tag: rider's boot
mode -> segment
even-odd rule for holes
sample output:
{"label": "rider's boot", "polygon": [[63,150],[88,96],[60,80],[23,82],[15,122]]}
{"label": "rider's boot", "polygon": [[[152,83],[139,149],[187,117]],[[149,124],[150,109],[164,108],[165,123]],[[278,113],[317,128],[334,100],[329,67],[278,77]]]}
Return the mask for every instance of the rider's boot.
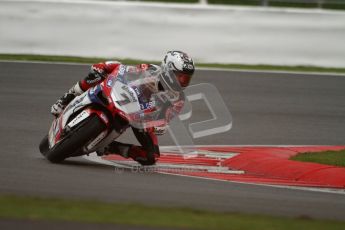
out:
{"label": "rider's boot", "polygon": [[56,117],[60,115],[60,114],[71,101],[77,96],[83,93],[83,91],[80,86],[79,83],[77,83],[67,92],[59,99],[57,100],[55,104],[52,105],[51,109],[51,113]]}
{"label": "rider's boot", "polygon": [[113,141],[113,142],[103,149],[98,151],[97,150],[97,155],[100,156],[112,154],[115,154],[120,155],[125,158],[131,158],[136,161],[143,165],[151,165],[155,164],[157,155],[153,154],[148,154],[143,147],[130,144],[120,143],[122,142]]}
{"label": "rider's boot", "polygon": [[120,155],[126,158],[129,158],[129,149],[130,149],[132,145],[131,144],[127,144],[115,141],[114,141],[102,149],[97,150],[96,152],[98,156],[100,156],[114,154]]}

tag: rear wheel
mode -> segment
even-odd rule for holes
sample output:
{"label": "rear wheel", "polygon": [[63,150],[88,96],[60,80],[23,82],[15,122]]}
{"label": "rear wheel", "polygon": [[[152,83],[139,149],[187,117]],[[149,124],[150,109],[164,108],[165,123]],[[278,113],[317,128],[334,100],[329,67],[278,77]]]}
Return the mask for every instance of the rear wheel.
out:
{"label": "rear wheel", "polygon": [[[66,137],[57,144],[45,154],[43,153],[48,160],[54,163],[60,163],[65,159],[69,157],[76,156],[75,153],[93,139],[97,137],[100,133],[104,131],[106,127],[104,123],[96,116],[94,115],[82,122],[73,130],[68,133]],[[45,145],[42,143],[42,150],[44,150]],[[48,138],[45,142],[48,143]],[[43,139],[41,143],[45,140]],[[41,151],[41,144],[40,149]]]}

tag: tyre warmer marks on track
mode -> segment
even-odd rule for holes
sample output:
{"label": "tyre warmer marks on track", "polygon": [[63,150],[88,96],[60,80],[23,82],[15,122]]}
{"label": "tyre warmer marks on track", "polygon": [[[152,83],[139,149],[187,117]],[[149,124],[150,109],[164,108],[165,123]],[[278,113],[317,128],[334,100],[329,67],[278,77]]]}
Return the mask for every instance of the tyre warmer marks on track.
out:
{"label": "tyre warmer marks on track", "polygon": [[[345,146],[246,146],[200,146],[191,154],[183,155],[178,153],[175,147],[163,147],[161,150],[161,156],[156,166],[146,167],[145,171],[197,177],[220,180],[249,183],[279,185],[311,187],[336,188],[345,188],[345,168],[314,163],[300,162],[289,160],[289,158],[300,153],[307,152],[317,152],[329,150],[340,150],[345,149]],[[115,163],[117,167],[134,168],[138,169],[139,165],[134,162],[116,155],[108,155],[101,159],[110,162]],[[92,160],[89,156],[85,158]]]}

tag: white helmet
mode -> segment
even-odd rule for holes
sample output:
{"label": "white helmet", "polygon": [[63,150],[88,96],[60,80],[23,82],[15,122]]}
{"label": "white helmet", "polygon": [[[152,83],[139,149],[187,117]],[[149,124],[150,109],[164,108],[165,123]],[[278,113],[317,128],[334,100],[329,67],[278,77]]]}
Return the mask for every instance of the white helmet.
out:
{"label": "white helmet", "polygon": [[161,67],[163,70],[172,71],[174,72],[179,82],[181,87],[187,87],[189,84],[195,69],[193,60],[186,53],[179,51],[168,51],[164,58],[162,62]]}

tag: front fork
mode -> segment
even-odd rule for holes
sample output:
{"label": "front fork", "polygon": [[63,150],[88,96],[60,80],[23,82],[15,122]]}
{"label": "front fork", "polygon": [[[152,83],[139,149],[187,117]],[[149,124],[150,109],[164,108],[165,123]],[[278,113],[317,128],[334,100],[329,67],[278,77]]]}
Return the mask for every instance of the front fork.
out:
{"label": "front fork", "polygon": [[85,154],[96,151],[96,150],[100,148],[104,145],[105,146],[120,135],[121,134],[112,129],[110,121],[106,114],[102,111],[91,108],[88,108],[84,110],[73,119],[66,125],[66,129],[68,130],[73,129],[73,127],[80,123],[89,117],[93,115],[95,115],[105,124],[106,128],[103,132],[102,132],[95,138],[82,148],[82,152]]}

